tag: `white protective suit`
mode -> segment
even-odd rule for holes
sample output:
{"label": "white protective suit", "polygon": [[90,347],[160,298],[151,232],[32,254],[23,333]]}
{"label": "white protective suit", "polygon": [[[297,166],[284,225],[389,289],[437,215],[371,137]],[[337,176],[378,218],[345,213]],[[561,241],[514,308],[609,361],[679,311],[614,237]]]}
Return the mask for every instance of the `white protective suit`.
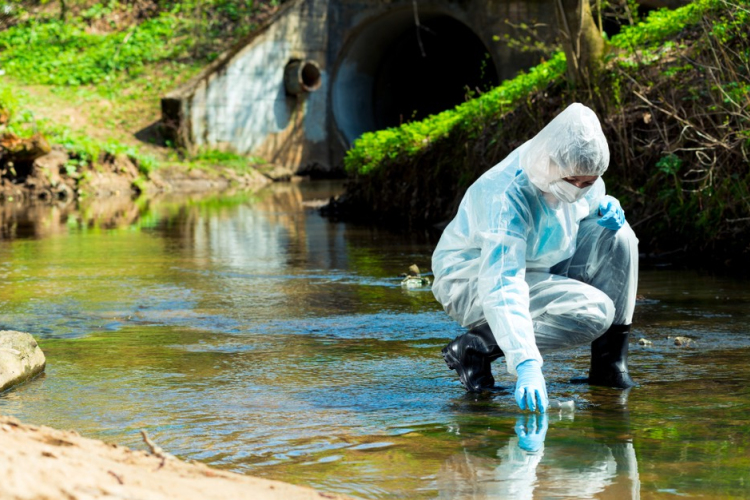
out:
{"label": "white protective suit", "polygon": [[605,184],[600,177],[584,197],[572,203],[562,202],[550,193],[550,184],[568,176],[601,176],[609,165],[609,149],[598,119],[593,111],[576,102],[569,106],[536,135],[483,175],[467,190],[455,217],[443,232],[432,259],[434,277],[433,292],[448,314],[465,327],[471,328],[487,322],[505,356],[509,373],[516,374],[516,365],[532,358],[542,363],[540,352],[592,342],[613,324],[631,324],[637,283],[637,239],[627,223],[615,232],[597,225],[599,203],[605,195]]}

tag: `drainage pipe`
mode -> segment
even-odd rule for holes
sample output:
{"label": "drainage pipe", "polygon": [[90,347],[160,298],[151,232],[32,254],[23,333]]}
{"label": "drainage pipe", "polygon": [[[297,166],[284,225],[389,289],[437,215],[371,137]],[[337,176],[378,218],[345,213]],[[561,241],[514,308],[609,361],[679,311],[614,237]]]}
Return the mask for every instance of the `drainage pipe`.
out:
{"label": "drainage pipe", "polygon": [[291,95],[298,95],[315,91],[321,86],[321,71],[319,65],[313,61],[293,59],[286,66],[284,72],[284,84],[287,93]]}

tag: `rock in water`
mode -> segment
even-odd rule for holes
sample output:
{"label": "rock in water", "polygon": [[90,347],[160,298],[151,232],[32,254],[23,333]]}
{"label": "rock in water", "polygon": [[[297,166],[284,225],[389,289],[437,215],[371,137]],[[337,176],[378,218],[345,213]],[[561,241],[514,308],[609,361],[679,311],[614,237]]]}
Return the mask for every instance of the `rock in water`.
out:
{"label": "rock in water", "polygon": [[674,345],[679,346],[690,346],[692,343],[692,339],[688,337],[685,337],[679,336],[674,338]]}
{"label": "rock in water", "polygon": [[0,392],[25,381],[33,377],[44,370],[47,360],[32,335],[23,332],[3,330],[0,334]]}

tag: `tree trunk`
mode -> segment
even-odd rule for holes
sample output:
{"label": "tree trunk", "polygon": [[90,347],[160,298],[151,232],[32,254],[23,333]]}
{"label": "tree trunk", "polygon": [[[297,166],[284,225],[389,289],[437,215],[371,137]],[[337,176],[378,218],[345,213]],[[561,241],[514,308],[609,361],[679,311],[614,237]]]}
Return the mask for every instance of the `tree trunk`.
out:
{"label": "tree trunk", "polygon": [[589,0],[556,0],[559,26],[563,34],[563,48],[566,56],[568,69],[568,76],[572,84],[576,86],[588,86],[594,76],[600,71],[605,47],[605,41],[593,17]]}

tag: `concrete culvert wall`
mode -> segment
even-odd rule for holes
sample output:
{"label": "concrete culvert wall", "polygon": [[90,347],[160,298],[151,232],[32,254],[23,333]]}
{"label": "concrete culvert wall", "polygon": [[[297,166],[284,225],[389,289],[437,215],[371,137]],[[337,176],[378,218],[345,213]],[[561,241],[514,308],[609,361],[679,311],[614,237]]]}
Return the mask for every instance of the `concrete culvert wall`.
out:
{"label": "concrete culvert wall", "polygon": [[462,0],[286,0],[269,20],[234,46],[183,86],[169,93],[162,102],[164,128],[175,143],[192,151],[204,148],[226,150],[257,157],[307,175],[334,175],[342,173],[343,160],[349,147],[363,133],[394,126],[449,109],[465,101],[471,93],[489,88],[538,62],[538,55],[517,51],[503,40],[506,35],[515,36],[512,26],[532,21],[549,26],[548,35],[554,35],[554,3],[550,0],[489,0],[485,2]]}
{"label": "concrete culvert wall", "polygon": [[488,89],[499,83],[498,73],[493,60],[480,38],[467,26],[451,16],[437,12],[420,12],[420,26],[416,25],[413,10],[403,9],[382,16],[360,28],[340,56],[332,82],[332,108],[336,126],[348,144],[365,132],[394,126],[449,109],[465,101],[469,94]]}

